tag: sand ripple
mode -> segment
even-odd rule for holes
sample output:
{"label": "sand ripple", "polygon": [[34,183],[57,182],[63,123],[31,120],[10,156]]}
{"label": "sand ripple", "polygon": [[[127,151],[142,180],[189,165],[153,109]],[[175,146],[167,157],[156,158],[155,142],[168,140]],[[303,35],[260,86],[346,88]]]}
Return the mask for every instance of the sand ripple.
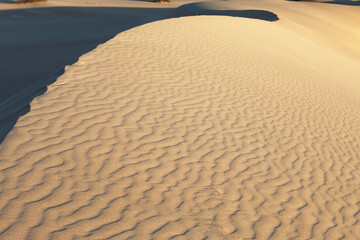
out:
{"label": "sand ripple", "polygon": [[214,16],[172,19],[153,23],[127,31],[85,55],[51,86],[47,93],[33,101],[30,112],[21,118],[0,147],[0,239],[7,239],[271,239],[360,239],[360,139],[359,83],[354,80],[360,79],[359,61],[351,59],[300,36],[277,23],[250,19]]}

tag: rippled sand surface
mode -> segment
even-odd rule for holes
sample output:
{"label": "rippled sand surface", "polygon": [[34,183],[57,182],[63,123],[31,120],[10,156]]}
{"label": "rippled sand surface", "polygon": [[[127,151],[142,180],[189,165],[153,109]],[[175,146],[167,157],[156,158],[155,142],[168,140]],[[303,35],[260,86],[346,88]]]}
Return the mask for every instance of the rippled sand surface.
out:
{"label": "rippled sand surface", "polygon": [[64,75],[51,85],[46,93],[32,101],[31,111],[20,119],[0,147],[0,239],[292,239],[360,239],[360,61],[351,43],[341,48],[342,41],[322,43],[322,38],[310,31],[302,35],[294,22],[278,13],[279,21],[272,21],[224,16],[191,16],[154,22],[126,31],[81,57],[77,63],[67,68]]}

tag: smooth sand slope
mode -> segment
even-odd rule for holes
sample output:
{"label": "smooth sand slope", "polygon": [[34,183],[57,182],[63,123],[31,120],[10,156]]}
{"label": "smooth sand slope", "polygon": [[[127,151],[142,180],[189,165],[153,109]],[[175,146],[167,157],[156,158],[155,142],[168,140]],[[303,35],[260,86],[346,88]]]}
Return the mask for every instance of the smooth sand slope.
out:
{"label": "smooth sand slope", "polygon": [[[273,21],[224,16],[194,16],[158,21],[126,31],[82,57],[42,95],[32,102],[31,111],[20,119],[0,147],[0,239],[271,239],[360,239],[360,61],[355,51],[343,46],[354,40],[342,42],[326,39],[332,28],[317,32],[289,18],[272,10],[281,20]],[[345,13],[349,6],[337,6]]]}
{"label": "smooth sand slope", "polygon": [[330,4],[311,2],[287,1],[277,0],[279,1],[263,0],[240,0],[238,1],[221,1],[201,2],[188,4],[181,6],[175,10],[175,15],[182,16],[205,15],[224,15],[263,19],[271,21],[277,20],[276,14],[281,16],[281,24],[286,25],[293,30],[323,45],[331,44],[336,46],[344,51],[348,54],[360,57],[360,1],[353,1],[353,3],[358,3],[359,6],[349,6],[349,1],[333,1],[339,4]]}

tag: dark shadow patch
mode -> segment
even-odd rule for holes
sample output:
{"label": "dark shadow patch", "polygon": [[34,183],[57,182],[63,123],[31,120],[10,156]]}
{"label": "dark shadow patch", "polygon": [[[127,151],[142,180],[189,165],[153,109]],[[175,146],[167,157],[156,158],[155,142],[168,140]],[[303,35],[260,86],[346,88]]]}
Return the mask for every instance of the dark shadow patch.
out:
{"label": "dark shadow patch", "polygon": [[0,4],[9,4],[16,3],[15,0],[0,0]]}
{"label": "dark shadow patch", "polygon": [[332,1],[328,1],[324,3],[336,4],[343,5],[356,6],[360,6],[360,2],[359,0],[355,1],[343,0],[336,0]]}
{"label": "dark shadow patch", "polygon": [[268,21],[273,22],[279,20],[278,16],[272,12],[264,10],[217,10],[202,8],[198,8],[196,7],[197,3],[194,4],[195,8],[191,6],[192,4],[183,5],[176,9],[175,14],[178,17],[187,16],[210,15],[225,16],[240,17]]}

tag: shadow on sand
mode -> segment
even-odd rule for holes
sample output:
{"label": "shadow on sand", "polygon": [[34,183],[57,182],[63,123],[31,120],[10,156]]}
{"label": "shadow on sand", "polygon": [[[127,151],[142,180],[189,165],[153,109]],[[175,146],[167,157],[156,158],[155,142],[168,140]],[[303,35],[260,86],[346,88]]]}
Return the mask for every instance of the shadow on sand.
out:
{"label": "shadow on sand", "polygon": [[[332,0],[330,1],[321,1],[318,3],[323,3],[336,4],[343,5],[356,6],[360,6],[360,0]],[[301,1],[306,2],[318,2],[315,0],[287,0],[289,1],[293,1],[297,2]]]}
{"label": "shadow on sand", "polygon": [[325,3],[338,4],[343,5],[356,6],[360,6],[360,1],[358,0],[352,0],[354,1],[346,0],[332,0],[334,1],[329,1]]}
{"label": "shadow on sand", "polygon": [[220,15],[253,18],[269,21],[279,20],[274,13],[258,10],[241,10],[237,11],[227,10],[217,10],[179,15],[179,11],[169,8],[132,8],[110,7],[42,7],[0,11],[0,30],[1,34],[0,45],[0,144],[13,127],[20,116],[26,114],[30,109],[29,105],[33,98],[46,92],[48,86],[64,73],[65,66],[75,63],[81,55],[94,49],[98,45],[107,41],[119,33],[134,27],[154,21],[168,18],[195,15]]}
{"label": "shadow on sand", "polygon": [[19,117],[27,113],[30,109],[29,104],[33,98],[44,93],[47,85],[55,81],[64,71],[64,66],[74,64],[81,55],[94,49],[100,44],[109,40],[119,33],[137,26],[160,19],[172,10],[167,8],[131,8],[109,7],[46,7],[42,8],[31,8],[0,11],[0,115],[0,144],[13,127]]}
{"label": "shadow on sand", "polygon": [[176,15],[180,17],[183,16],[187,16],[208,15],[215,15],[226,16],[239,17],[255,19],[273,22],[279,20],[278,16],[275,14],[269,11],[261,10],[220,10],[204,9],[198,8],[194,10],[188,12],[187,9],[191,9],[191,4],[189,4],[178,8],[177,12],[176,10]]}

